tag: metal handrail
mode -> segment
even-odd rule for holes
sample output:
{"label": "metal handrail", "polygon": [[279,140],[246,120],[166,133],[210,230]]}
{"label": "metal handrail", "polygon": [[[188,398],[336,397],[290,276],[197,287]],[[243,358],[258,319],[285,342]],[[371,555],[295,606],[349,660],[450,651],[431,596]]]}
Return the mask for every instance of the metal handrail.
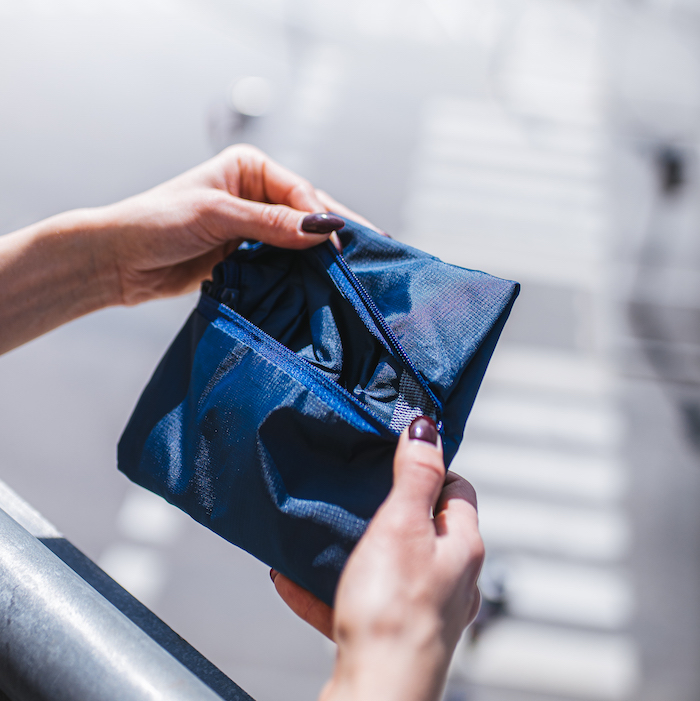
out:
{"label": "metal handrail", "polygon": [[55,528],[0,482],[0,659],[0,690],[12,701],[152,701],[164,699],[171,701],[253,701],[247,694],[58,533]]}

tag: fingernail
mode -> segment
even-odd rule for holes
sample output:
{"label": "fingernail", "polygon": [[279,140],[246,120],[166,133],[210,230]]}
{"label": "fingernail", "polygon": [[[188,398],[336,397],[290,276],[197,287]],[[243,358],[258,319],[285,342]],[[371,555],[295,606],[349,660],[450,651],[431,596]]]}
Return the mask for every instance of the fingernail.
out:
{"label": "fingernail", "polygon": [[386,232],[387,231],[379,230],[378,232],[381,236],[391,239],[394,238]]}
{"label": "fingernail", "polygon": [[270,569],[270,577],[273,583],[274,583],[276,578],[279,573],[274,569]]}
{"label": "fingernail", "polygon": [[439,438],[439,434],[435,422],[430,418],[426,416],[419,416],[413,420],[410,425],[408,434],[411,440],[421,440],[432,444],[437,447]]}
{"label": "fingernail", "polygon": [[338,231],[344,227],[345,223],[340,217],[326,213],[316,213],[307,215],[302,219],[300,227],[303,232],[317,234],[328,234],[334,231]]}

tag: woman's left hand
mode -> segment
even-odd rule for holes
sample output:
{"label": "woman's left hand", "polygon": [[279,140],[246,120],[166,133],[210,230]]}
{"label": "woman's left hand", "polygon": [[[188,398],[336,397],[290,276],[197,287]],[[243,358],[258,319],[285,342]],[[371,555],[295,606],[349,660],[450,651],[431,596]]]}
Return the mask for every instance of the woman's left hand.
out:
{"label": "woman's left hand", "polygon": [[393,488],[349,558],[336,589],[335,611],[282,574],[272,573],[277,591],[295,613],[339,644],[334,675],[321,696],[322,701],[360,701],[371,698],[402,701],[433,701],[439,698],[451,656],[464,628],[475,618],[480,602],[477,581],[485,553],[478,529],[475,492],[468,482],[454,473],[445,474],[440,437],[432,420],[421,416],[401,435],[395,456]]}

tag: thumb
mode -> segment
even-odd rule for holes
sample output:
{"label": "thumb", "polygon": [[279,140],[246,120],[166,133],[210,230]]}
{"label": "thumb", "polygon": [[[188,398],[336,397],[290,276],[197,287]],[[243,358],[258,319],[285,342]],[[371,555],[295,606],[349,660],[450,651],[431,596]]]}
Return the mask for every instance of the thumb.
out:
{"label": "thumb", "polygon": [[223,207],[219,207],[219,214],[225,221],[221,222],[223,229],[227,231],[229,238],[254,239],[280,248],[302,249],[311,247],[323,242],[335,231],[342,229],[345,223],[341,218],[323,211],[312,213],[295,209],[286,205],[262,203],[226,194]]}
{"label": "thumb", "polygon": [[444,484],[446,472],[444,466],[442,444],[438,430],[433,420],[425,416],[420,416],[413,420],[410,426],[402,433],[397,448],[394,461],[394,485],[387,502],[388,510],[398,506],[401,512],[407,514],[424,513],[427,517],[436,503]]}

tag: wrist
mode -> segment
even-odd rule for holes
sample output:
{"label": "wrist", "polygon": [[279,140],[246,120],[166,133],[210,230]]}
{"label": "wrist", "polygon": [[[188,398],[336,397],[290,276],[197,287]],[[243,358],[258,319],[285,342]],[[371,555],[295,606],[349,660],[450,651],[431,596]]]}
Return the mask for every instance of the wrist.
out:
{"label": "wrist", "polygon": [[113,211],[114,205],[82,209],[66,213],[72,217],[68,225],[77,245],[82,246],[89,254],[90,260],[86,263],[88,271],[85,282],[90,289],[92,311],[102,308],[123,304],[123,291],[117,261],[115,241],[118,237],[120,228],[119,219]]}
{"label": "wrist", "polygon": [[439,638],[433,637],[411,642],[404,639],[388,639],[355,644],[352,649],[339,646],[333,675],[321,694],[319,701],[438,701],[441,695],[452,651],[447,649]]}
{"label": "wrist", "polygon": [[77,209],[59,214],[35,225],[36,245],[48,265],[44,265],[42,271],[54,279],[62,298],[62,305],[67,316],[75,318],[99,309],[120,304],[121,293],[117,268],[114,262],[111,234],[115,227],[107,207]]}

